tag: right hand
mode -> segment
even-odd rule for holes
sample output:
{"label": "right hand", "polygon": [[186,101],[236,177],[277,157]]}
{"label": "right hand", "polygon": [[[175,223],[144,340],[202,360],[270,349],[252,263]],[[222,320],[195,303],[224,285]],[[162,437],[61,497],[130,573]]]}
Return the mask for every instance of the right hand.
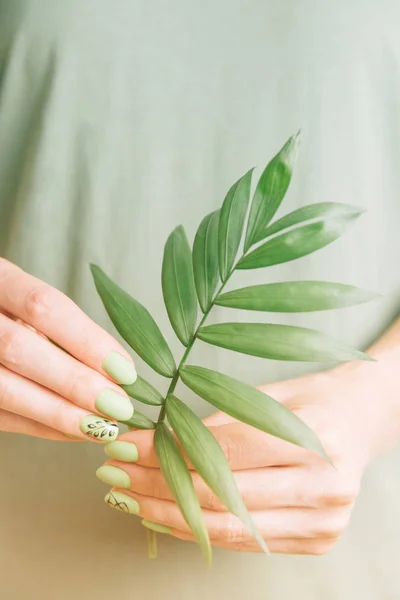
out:
{"label": "right hand", "polygon": [[5,259],[0,258],[0,431],[20,433],[54,440],[71,441],[71,436],[77,439],[107,442],[114,440],[118,434],[118,426],[114,419],[124,421],[132,416],[133,408],[128,396],[116,383],[129,384],[136,380],[136,372],[131,357],[116,340],[88,317],[67,297],[56,289],[26,273]]}

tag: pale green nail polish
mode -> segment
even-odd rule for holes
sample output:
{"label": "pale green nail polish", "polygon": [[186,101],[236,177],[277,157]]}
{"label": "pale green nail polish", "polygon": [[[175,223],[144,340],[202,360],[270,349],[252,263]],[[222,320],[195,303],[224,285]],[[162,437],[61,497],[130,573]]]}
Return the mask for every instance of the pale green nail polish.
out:
{"label": "pale green nail polish", "polygon": [[129,489],[130,487],[130,477],[126,472],[121,469],[114,466],[108,465],[104,465],[96,470],[96,475],[101,481],[114,487]]}
{"label": "pale green nail polish", "polygon": [[106,454],[111,458],[124,462],[137,462],[139,457],[137,448],[134,444],[117,440],[106,445],[105,450]]}
{"label": "pale green nail polish", "polygon": [[132,417],[134,410],[133,406],[128,397],[122,395],[111,389],[105,389],[100,392],[96,399],[95,405],[96,409],[114,419],[121,421],[127,420]]}
{"label": "pale green nail polish", "polygon": [[120,354],[116,352],[111,352],[106,358],[103,363],[102,368],[120,384],[128,385],[132,384],[136,381],[137,377],[136,369],[130,361]]}
{"label": "pale green nail polish", "polygon": [[84,416],[80,423],[80,429],[82,432],[95,440],[105,443],[113,441],[118,435],[119,431],[117,423],[113,422],[106,418],[91,414]]}
{"label": "pale green nail polish", "polygon": [[168,526],[164,525],[154,522],[143,519],[142,521],[142,525],[147,528],[158,533],[169,534],[172,532],[172,528]]}
{"label": "pale green nail polish", "polygon": [[110,491],[105,497],[105,501],[107,505],[112,507],[122,512],[130,514],[138,514],[140,510],[139,504],[136,500],[129,496],[121,492],[115,491]]}

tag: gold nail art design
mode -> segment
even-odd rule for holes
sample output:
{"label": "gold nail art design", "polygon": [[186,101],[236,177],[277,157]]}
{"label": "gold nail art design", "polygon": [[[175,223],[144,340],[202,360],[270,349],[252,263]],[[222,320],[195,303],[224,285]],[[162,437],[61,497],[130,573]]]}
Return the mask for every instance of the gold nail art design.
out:
{"label": "gold nail art design", "polygon": [[81,431],[87,435],[99,441],[106,443],[114,440],[118,435],[119,431],[117,423],[105,418],[100,417],[96,415],[87,415],[81,420],[80,427]]}

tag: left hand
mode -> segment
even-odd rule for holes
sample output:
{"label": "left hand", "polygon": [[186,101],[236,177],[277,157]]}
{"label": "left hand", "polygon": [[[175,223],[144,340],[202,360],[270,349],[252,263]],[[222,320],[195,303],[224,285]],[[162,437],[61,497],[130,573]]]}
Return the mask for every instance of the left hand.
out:
{"label": "left hand", "polygon": [[[261,388],[295,413],[315,431],[336,468],[315,454],[271,436],[220,413],[205,420],[225,452],[243,498],[271,552],[277,553],[321,555],[330,551],[348,524],[365,468],[373,456],[396,439],[398,433],[385,410],[384,391],[348,364],[331,371],[310,375]],[[136,512],[145,519],[170,527],[170,533],[179,539],[190,540],[194,538],[175,503],[159,469],[153,446],[153,431],[134,431],[121,436],[119,440],[137,447],[138,459],[136,463],[113,460],[106,463],[118,469],[99,469],[98,474],[103,481],[115,486],[106,499],[107,503],[128,512]],[[193,471],[193,479],[213,546],[237,551],[260,552],[260,548],[239,520],[228,511],[209,489],[197,473]],[[126,495],[138,502],[125,503]],[[377,405],[378,392],[382,401]]]}

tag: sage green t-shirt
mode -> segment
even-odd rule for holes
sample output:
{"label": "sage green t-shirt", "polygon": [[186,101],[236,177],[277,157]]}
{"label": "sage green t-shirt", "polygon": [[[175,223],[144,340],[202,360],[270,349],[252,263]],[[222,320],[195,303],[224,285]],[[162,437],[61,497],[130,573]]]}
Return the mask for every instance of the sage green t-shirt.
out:
{"label": "sage green t-shirt", "polygon": [[[311,202],[338,201],[362,206],[368,211],[343,238],[314,255],[264,271],[240,272],[234,286],[294,279],[318,279],[355,284],[385,294],[379,302],[334,312],[293,315],[238,315],[234,317],[315,327],[362,349],[386,328],[397,312],[399,287],[400,79],[399,2],[394,1],[338,0],[204,0],[200,2],[127,0],[0,0],[0,254],[70,295],[96,322],[113,331],[94,289],[87,263],[94,261],[151,310],[177,356],[182,352],[167,321],[160,290],[160,269],[163,245],[172,228],[183,223],[191,240],[202,217],[220,205],[229,186],[253,165],[262,168],[288,137],[302,126],[304,133],[301,154],[290,190],[279,215]],[[112,511],[101,501],[107,489],[93,474],[105,457],[102,448],[93,444],[63,444],[4,433],[0,435],[0,596],[14,600],[118,599],[213,600],[399,600],[398,566],[400,549],[400,457],[398,448],[378,459],[365,476],[363,489],[348,530],[331,554],[323,558],[242,554],[216,550],[212,572],[206,570],[197,545],[160,536],[158,561],[147,559],[145,532],[138,519]],[[269,362],[198,344],[196,360],[254,384],[291,377],[321,365]],[[151,379],[151,371],[137,359],[138,372]],[[199,402],[195,409],[204,416],[208,407]],[[220,320],[228,314],[219,308],[215,317]]]}

